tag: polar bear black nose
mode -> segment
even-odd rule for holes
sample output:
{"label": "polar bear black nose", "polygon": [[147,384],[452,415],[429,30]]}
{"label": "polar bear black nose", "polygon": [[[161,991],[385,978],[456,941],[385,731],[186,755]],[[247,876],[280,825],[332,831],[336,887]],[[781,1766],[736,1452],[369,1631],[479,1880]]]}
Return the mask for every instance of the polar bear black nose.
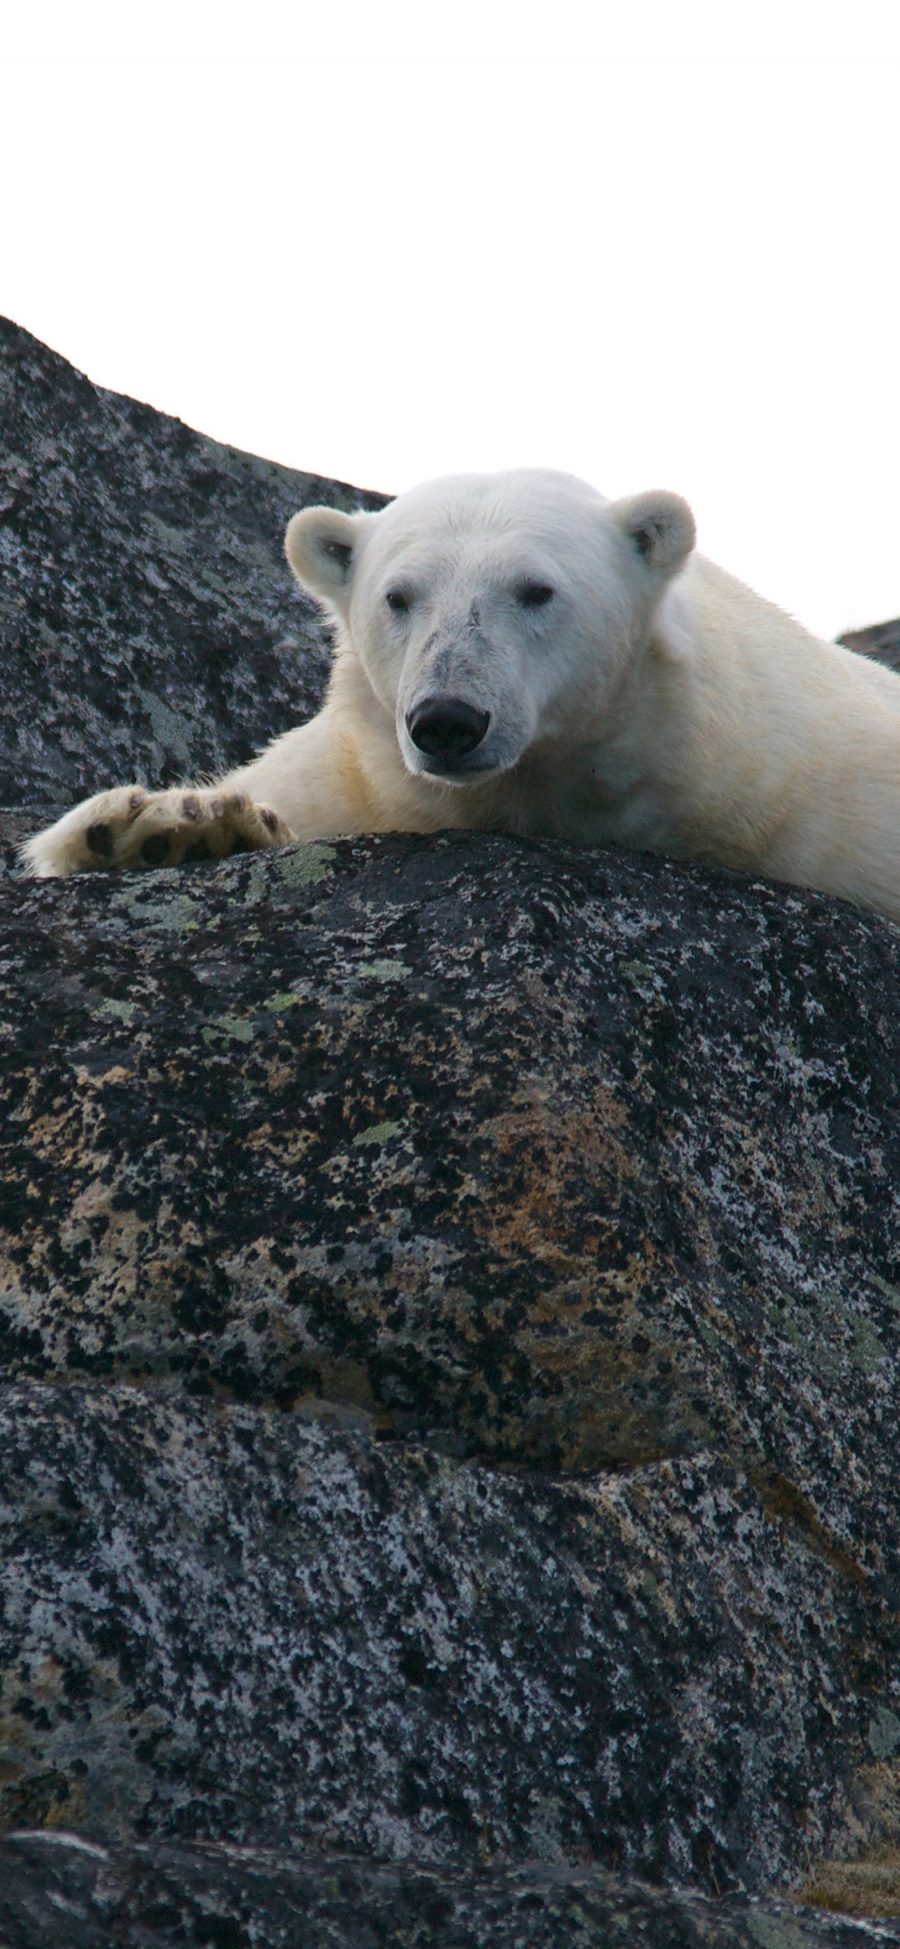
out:
{"label": "polar bear black nose", "polygon": [[476,709],[461,699],[450,697],[425,698],[406,717],[407,730],[414,744],[428,755],[451,758],[464,756],[476,748],[484,739],[490,722],[490,714]]}

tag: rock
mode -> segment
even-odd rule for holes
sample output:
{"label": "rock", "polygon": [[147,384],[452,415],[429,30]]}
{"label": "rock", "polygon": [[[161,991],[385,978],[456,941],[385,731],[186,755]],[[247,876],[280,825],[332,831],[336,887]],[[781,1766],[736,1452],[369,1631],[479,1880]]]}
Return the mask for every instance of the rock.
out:
{"label": "rock", "polygon": [[[1,1102],[16,1139],[4,1165],[2,1344],[5,1369],[36,1384],[15,1402],[4,1451],[19,1473],[23,1557],[9,1543],[5,1574],[54,1608],[14,1679],[21,1699],[7,1819],[34,1820],[33,1781],[54,1783],[41,1814],[101,1836],[136,1829],[285,1845],[292,1836],[441,1859],[488,1847],[510,1858],[586,1856],[651,1877],[760,1890],[801,1873],[811,1852],[848,1848],[893,1819],[900,1735],[896,1684],[897,1122],[896,931],[825,900],[638,858],[459,834],[293,849],[201,870],[8,889],[4,940],[16,983]],[[327,1485],[311,1553],[323,1565],[299,1612],[276,1574],[284,1539],[265,1509],[296,1511],[295,1464],[313,1438],[308,1414],[363,1417],[351,1467],[312,1454],[302,1479]],[[155,1621],[116,1683],[92,1586],[83,1618],[66,1590],[67,1548],[50,1562],[51,1511],[68,1495],[102,1537],[138,1525],[101,1574],[117,1646],[146,1609]],[[228,1610],[206,1659],[210,1597],[190,1540],[196,1523],[207,1540],[229,1537]],[[323,1671],[358,1734],[312,1766],[322,1702],[308,1674]],[[53,1656],[78,1706],[59,1715],[27,1679]],[[187,1533],[168,1525],[185,1456],[198,1458]],[[36,1561],[28,1491],[61,1442],[44,1490]],[[175,1388],[191,1423],[170,1435],[160,1402]],[[387,1595],[404,1563],[408,1611],[396,1616]],[[252,1569],[238,1510],[263,1551]],[[99,1439],[112,1501],[99,1508]],[[158,1739],[136,1733],[152,1698]],[[146,1564],[140,1591],[114,1567]],[[204,1793],[179,1802],[199,1765]]]}
{"label": "rock", "polygon": [[557,1867],[469,1868],[462,1872],[380,1864],[344,1857],[165,1845],[98,1848],[63,1833],[25,1834],[0,1842],[0,1928],[10,1949],[109,1949],[174,1949],[203,1944],[219,1949],[299,1949],[396,1949],[584,1949],[620,1942],[629,1949],[851,1949],[900,1941],[900,1933],[770,1902],[737,1898],[718,1903],[681,1891],[666,1891],[590,1870]]}
{"label": "rock", "polygon": [[[898,929],[828,898],[643,856],[461,833],[302,846],[198,868],[30,885],[9,874],[0,890],[0,1002],[8,1035],[0,1083],[0,1346],[3,1356],[0,1593],[0,1808],[6,1829],[76,1830],[82,1844],[28,1835],[2,1843],[0,1923],[12,1943],[148,1942],[280,1943],[300,1907],[309,1943],[466,1943],[845,1944],[861,1930],[775,1901],[800,1887],[841,1907],[848,1859],[895,1847],[900,1831],[900,1546],[895,1460],[900,1366]],[[83,765],[108,737],[101,714],[58,685],[48,732],[34,687],[16,710],[32,727],[34,799],[63,789],[52,768],[66,722]],[[25,340],[49,423],[75,387],[95,473],[129,403],[109,400]],[[152,414],[109,461],[125,475],[118,549],[137,545],[137,481],[175,434]],[[240,533],[255,462],[227,455],[220,484]],[[230,677],[202,717],[226,750]],[[892,1893],[858,1867],[856,1886],[879,1914]],[[177,428],[216,479],[222,451]],[[178,628],[194,629],[187,554]],[[43,533],[40,476],[27,529]],[[27,817],[7,816],[8,861]],[[79,567],[71,605],[95,602]],[[130,700],[131,643],[117,668]],[[413,1933],[427,1891],[429,1936]]]}
{"label": "rock", "polygon": [[[466,833],[295,848],[206,869],[10,887],[4,916],[16,1004],[0,1097],[17,1133],[7,1178],[5,1353],[35,1377],[190,1375],[190,1387],[286,1406],[325,1391],[373,1409],[392,1433],[441,1433],[458,1450],[551,1468],[636,1464],[709,1443],[798,1479],[834,1543],[879,1576],[892,1543],[893,1457],[883,1438],[896,1402],[898,1110],[897,930],[828,900],[639,857]],[[860,1503],[855,1471],[872,1473]]]}
{"label": "rock", "polygon": [[68,801],[131,777],[159,786],[245,762],[262,742],[316,710],[324,690],[328,656],[324,633],[310,603],[296,589],[281,550],[285,524],[296,508],[323,499],[345,508],[381,507],[386,499],[269,463],[218,444],[146,406],[98,388],[17,326],[0,319],[0,413],[5,431],[0,467],[0,649],[6,694],[0,730],[0,805]]}
{"label": "rock", "polygon": [[900,619],[864,629],[845,633],[838,640],[855,651],[872,656],[894,670],[900,670]]}
{"label": "rock", "polygon": [[[131,1834],[360,1850],[402,1861],[595,1861],[658,1881],[762,1890],[804,1866],[810,1850],[862,1832],[891,1733],[889,1635],[870,1598],[812,1554],[802,1533],[770,1517],[741,1473],[709,1454],[580,1481],[463,1467],[425,1447],[376,1442],[370,1430],[216,1404],[187,1404],[121,1387],[96,1390],[28,1385],[8,1390],[2,1404],[3,1510],[4,1827],[60,1823],[93,1838],[127,1840]],[[844,1676],[848,1638],[868,1665],[850,1697]]]}

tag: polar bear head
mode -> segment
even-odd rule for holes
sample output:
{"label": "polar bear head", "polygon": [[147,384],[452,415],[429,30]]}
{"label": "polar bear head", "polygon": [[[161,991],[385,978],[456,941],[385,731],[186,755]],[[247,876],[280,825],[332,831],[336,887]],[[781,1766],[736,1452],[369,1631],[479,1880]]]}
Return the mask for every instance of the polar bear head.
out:
{"label": "polar bear head", "polygon": [[684,500],[659,490],[613,503],[576,478],[549,470],[440,478],[404,493],[380,512],[350,515],[321,506],[300,511],[288,525],[285,548],[295,575],[337,621],[339,641],[357,655],[378,701],[393,717],[400,749],[408,771],[462,785],[478,776],[510,769],[538,739],[587,739],[601,724],[624,667],[653,637],[655,620],[668,586],[694,545],[694,520]]}

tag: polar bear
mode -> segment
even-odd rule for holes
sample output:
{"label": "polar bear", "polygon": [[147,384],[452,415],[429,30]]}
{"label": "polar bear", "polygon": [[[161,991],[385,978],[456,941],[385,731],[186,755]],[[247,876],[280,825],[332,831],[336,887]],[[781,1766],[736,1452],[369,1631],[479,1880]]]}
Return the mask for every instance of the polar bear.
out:
{"label": "polar bear", "polygon": [[287,529],[285,552],[299,583],[319,601],[334,627],[336,652],[327,699],[318,717],[274,740],[257,758],[211,785],[151,793],[129,785],[90,798],[25,845],[25,865],[40,878],[86,869],[168,864],[299,839],[395,830],[429,833],[449,826],[615,842],[751,871],[850,898],[900,922],[900,676],[841,647],[818,639],[693,550],[696,524],[684,499],[660,489],[612,502],[575,477],[544,469],[442,478],[408,491],[376,514],[311,507],[294,516]]}

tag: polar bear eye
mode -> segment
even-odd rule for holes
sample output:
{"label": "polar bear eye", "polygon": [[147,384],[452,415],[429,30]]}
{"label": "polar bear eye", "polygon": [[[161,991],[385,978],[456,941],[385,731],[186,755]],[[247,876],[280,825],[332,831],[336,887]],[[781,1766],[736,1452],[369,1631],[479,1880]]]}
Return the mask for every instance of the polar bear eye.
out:
{"label": "polar bear eye", "polygon": [[552,586],[538,582],[529,581],[523,584],[518,592],[518,599],[522,606],[529,608],[543,607],[552,599],[554,592]]}
{"label": "polar bear eye", "polygon": [[401,589],[393,588],[388,590],[385,598],[389,607],[396,612],[401,613],[407,612],[409,608],[409,599]]}

